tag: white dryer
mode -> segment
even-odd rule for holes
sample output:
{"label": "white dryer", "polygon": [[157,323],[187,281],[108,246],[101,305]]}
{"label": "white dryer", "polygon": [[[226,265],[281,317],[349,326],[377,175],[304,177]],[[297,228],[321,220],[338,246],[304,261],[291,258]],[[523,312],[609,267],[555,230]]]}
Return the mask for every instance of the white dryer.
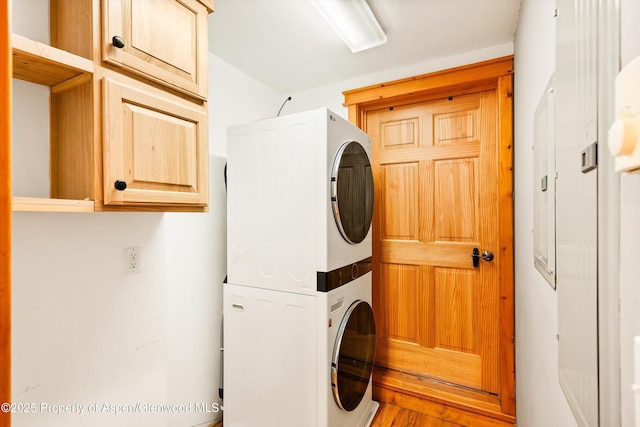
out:
{"label": "white dryer", "polygon": [[371,305],[371,273],[368,272],[330,292],[319,292],[315,296],[228,284],[224,285],[225,340],[224,387],[224,425],[232,427],[360,427],[369,426],[377,410],[378,403],[372,400],[371,372],[374,360],[376,332]]}
{"label": "white dryer", "polygon": [[228,127],[228,157],[227,161],[228,191],[227,207],[228,241],[227,263],[229,283],[312,295],[323,286],[332,280],[324,280],[341,267],[366,263],[371,255],[371,223],[373,208],[373,181],[370,164],[371,140],[364,132],[326,108]]}
{"label": "white dryer", "polygon": [[348,283],[329,292],[319,292],[317,296],[318,314],[318,326],[317,330],[319,355],[318,366],[318,426],[337,427],[370,426],[380,404],[372,400],[372,392],[371,375],[375,357],[376,339],[375,322],[371,305],[371,274],[369,265],[368,272]]}

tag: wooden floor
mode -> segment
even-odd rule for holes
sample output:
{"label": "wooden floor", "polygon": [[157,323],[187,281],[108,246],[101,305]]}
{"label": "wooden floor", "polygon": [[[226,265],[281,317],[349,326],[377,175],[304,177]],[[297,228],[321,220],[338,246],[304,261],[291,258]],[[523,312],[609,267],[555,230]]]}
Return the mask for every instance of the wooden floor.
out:
{"label": "wooden floor", "polygon": [[[456,424],[443,420],[425,415],[390,404],[382,402],[370,427],[469,427],[460,424]],[[223,423],[221,421],[211,427],[222,427]]]}
{"label": "wooden floor", "polygon": [[459,424],[456,424],[415,412],[387,403],[380,403],[380,406],[370,427],[466,427]]}
{"label": "wooden floor", "polygon": [[[455,424],[436,418],[431,417],[386,403],[380,403],[380,406],[370,427],[466,427],[459,424]],[[215,427],[222,427],[222,421],[212,426]]]}

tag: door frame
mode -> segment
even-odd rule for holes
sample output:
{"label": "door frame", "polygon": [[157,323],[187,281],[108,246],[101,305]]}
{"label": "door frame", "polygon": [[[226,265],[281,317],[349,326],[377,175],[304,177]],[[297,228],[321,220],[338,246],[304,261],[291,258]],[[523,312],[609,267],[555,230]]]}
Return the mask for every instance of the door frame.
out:
{"label": "door frame", "polygon": [[428,100],[488,90],[495,90],[498,102],[497,136],[498,140],[498,179],[499,183],[498,196],[498,223],[511,226],[499,226],[500,283],[499,288],[500,301],[499,316],[499,360],[500,390],[499,397],[501,409],[504,414],[515,415],[515,326],[514,245],[513,212],[514,208],[513,191],[513,55],[394,81],[383,83],[343,92],[345,101],[343,105],[348,108],[349,121],[365,131],[368,111],[394,106],[411,104]]}
{"label": "door frame", "polygon": [[[0,93],[7,94],[0,98],[0,148],[0,268],[0,403],[11,402],[11,260],[10,256],[11,242],[11,176],[10,172],[11,132],[11,94],[12,62],[9,27],[8,2],[2,1],[0,5],[0,62]],[[10,412],[0,411],[0,427],[9,427],[11,422]]]}

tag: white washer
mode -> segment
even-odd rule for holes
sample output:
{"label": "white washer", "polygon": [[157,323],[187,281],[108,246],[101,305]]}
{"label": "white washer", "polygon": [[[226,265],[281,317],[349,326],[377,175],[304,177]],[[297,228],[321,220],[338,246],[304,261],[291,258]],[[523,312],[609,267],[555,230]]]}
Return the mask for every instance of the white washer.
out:
{"label": "white washer", "polygon": [[367,260],[371,255],[371,217],[373,210],[373,182],[370,164],[371,140],[364,132],[326,108],[254,122],[228,128],[228,153],[227,168],[228,184],[227,209],[228,243],[227,262],[229,283],[313,295],[324,282],[318,278],[342,267]]}
{"label": "white washer", "polygon": [[370,376],[375,352],[375,328],[371,308],[371,273],[369,272],[330,292],[319,292],[314,296],[229,284],[224,284],[224,337],[224,425],[234,427],[272,426],[277,427],[361,427],[370,425],[378,406],[372,399]]}

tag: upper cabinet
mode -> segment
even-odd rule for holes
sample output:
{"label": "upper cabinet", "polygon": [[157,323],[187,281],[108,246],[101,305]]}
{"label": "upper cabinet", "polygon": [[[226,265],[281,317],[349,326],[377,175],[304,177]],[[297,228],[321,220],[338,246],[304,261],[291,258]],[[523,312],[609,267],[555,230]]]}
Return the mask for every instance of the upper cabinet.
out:
{"label": "upper cabinet", "polygon": [[205,100],[207,93],[207,9],[204,4],[196,0],[105,0],[103,4],[102,24],[103,28],[103,58],[105,62],[116,65],[134,73],[174,89]]}
{"label": "upper cabinet", "polygon": [[[15,197],[28,195],[14,194],[13,209],[35,211],[187,211],[202,212],[208,210],[208,187],[207,16],[213,9],[213,0],[50,0],[49,16],[51,45],[44,45],[16,34],[12,35],[14,78],[50,87],[50,199]],[[18,168],[31,165],[14,165]]]}

